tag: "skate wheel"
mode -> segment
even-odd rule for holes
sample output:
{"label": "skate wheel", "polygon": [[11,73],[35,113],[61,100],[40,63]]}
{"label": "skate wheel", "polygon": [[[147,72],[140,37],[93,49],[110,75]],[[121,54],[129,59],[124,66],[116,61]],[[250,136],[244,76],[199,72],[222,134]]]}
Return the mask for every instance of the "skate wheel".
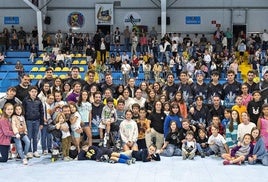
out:
{"label": "skate wheel", "polygon": [[51,158],[51,162],[55,162],[55,159],[53,158]]}

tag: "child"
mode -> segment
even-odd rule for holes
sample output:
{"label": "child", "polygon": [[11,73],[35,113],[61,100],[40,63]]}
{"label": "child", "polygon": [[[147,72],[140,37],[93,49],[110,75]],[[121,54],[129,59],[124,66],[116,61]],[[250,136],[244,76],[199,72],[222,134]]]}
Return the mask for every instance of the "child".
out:
{"label": "child", "polygon": [[250,122],[249,116],[250,117],[247,112],[243,112],[242,114],[242,118],[241,122],[238,126],[237,135],[238,140],[240,143],[242,139],[246,133],[250,133],[253,127],[257,127],[256,126],[254,123]]}
{"label": "child", "polygon": [[77,104],[79,113],[81,116],[82,122],[84,123],[83,130],[84,131],[86,135],[85,138],[90,146],[92,145],[92,140],[91,123],[92,106],[91,103],[89,101],[89,95],[87,91],[83,90],[81,93]]}
{"label": "child", "polygon": [[232,110],[237,110],[239,114],[240,118],[241,121],[242,115],[240,115],[244,112],[247,112],[247,107],[243,105],[242,104],[242,100],[243,102],[242,97],[243,96],[238,95],[240,96],[236,96],[235,103],[235,104],[232,108]]}
{"label": "child", "polygon": [[121,163],[126,163],[129,165],[133,163],[135,163],[135,161],[149,162],[154,161],[161,161],[160,156],[157,152],[156,154],[156,149],[157,149],[155,145],[151,144],[148,148],[149,149],[141,149],[138,151],[129,150],[129,151],[122,153],[116,153],[114,152],[111,154],[110,161],[108,162],[112,163],[116,162]]}
{"label": "child", "polygon": [[221,122],[221,123],[223,126],[225,130],[228,123],[229,123],[231,118],[231,114],[232,110],[230,109],[225,109],[224,112],[224,118]]}
{"label": "child", "polygon": [[[23,164],[26,165],[28,164],[27,157],[24,156],[27,155],[30,147],[30,141],[27,135],[27,129],[25,119],[23,115],[24,112],[21,104],[15,104],[14,107],[15,112],[14,113],[11,120],[12,122],[12,129],[14,133],[16,136],[14,139],[16,147],[16,149],[19,155],[22,160]],[[24,149],[23,151],[22,140],[24,144]]]}
{"label": "child", "polygon": [[170,130],[165,139],[164,145],[163,146],[160,151],[160,154],[163,156],[169,157],[174,156],[180,156],[181,154],[181,149],[179,148],[180,144],[179,135],[178,129],[176,121],[171,121],[169,126]]}
{"label": "child", "polygon": [[169,115],[170,111],[170,104],[167,100],[167,102],[164,102],[163,106],[164,110],[164,113],[167,115],[165,116]]}
{"label": "child", "polygon": [[208,143],[208,139],[205,129],[200,129],[198,130],[197,145],[197,149],[201,156],[201,158],[205,158],[205,154],[208,153],[209,149]]}
{"label": "child", "polygon": [[252,93],[253,99],[248,103],[247,110],[250,116],[250,121],[256,124],[257,126],[257,122],[259,118],[261,113],[261,109],[263,104],[263,100],[261,99],[261,95],[260,91],[255,91]]}
{"label": "child", "polygon": [[268,104],[264,104],[262,107],[262,114],[258,121],[257,126],[260,131],[260,133],[263,138],[265,145],[267,151],[268,147]]}
{"label": "child", "polygon": [[240,146],[237,146],[232,149],[230,154],[228,153],[226,153],[222,154],[222,158],[225,159],[223,162],[224,165],[236,164],[239,165],[246,160],[248,156],[252,155],[254,145],[250,142],[252,141],[252,137],[251,134],[247,134],[249,133],[245,134],[242,141]]}
{"label": "child", "polygon": [[238,141],[237,142],[237,137],[238,123],[240,123],[239,118],[239,113],[235,110],[234,109],[231,113],[231,117],[230,121],[227,125],[226,129],[226,133],[225,137],[228,147],[231,148],[235,147]]}
{"label": "child", "polygon": [[70,105],[71,115],[70,119],[72,134],[74,144],[76,147],[78,151],[79,153],[80,151],[80,138],[81,134],[83,131],[81,127],[81,116],[78,112],[76,104],[74,102],[70,102],[69,105]]}
{"label": "child", "polygon": [[111,127],[111,124],[115,122],[117,120],[117,116],[116,109],[114,107],[114,99],[110,97],[106,99],[107,103],[108,104],[103,107],[101,118],[102,121],[99,126],[100,130],[100,137],[102,140],[103,136],[103,129],[106,129],[105,136],[104,134],[103,146],[106,147],[107,142],[109,139]]}
{"label": "child", "polygon": [[266,166],[268,165],[268,159],[267,161],[268,155],[268,154],[267,154],[264,142],[261,136],[260,135],[260,131],[257,127],[253,127],[251,133],[253,139],[252,143],[254,146],[253,152],[251,157],[250,155],[248,158],[248,163],[251,164],[261,163]]}
{"label": "child", "polygon": [[130,150],[138,150],[137,142],[138,136],[138,130],[137,123],[133,120],[132,119],[132,112],[131,110],[127,110],[125,114],[125,118],[127,118],[123,120],[120,125],[120,133],[122,141],[123,150],[125,151]]}
{"label": "child", "polygon": [[11,137],[14,137],[14,134],[11,127],[11,123],[8,121],[10,120],[14,110],[13,105],[10,103],[6,103],[3,108],[2,115],[0,119],[0,157],[0,162],[7,162],[8,158],[9,151],[10,145]]}
{"label": "child", "polygon": [[219,156],[224,153],[228,153],[229,151],[228,145],[226,144],[226,140],[224,138],[220,133],[219,135],[219,127],[216,125],[212,125],[211,129],[212,135],[209,137],[208,142],[209,146],[211,150],[207,155],[211,155],[213,153]]}
{"label": "child", "polygon": [[[28,93],[29,93],[29,96],[24,99],[22,104],[25,111],[25,116],[27,128],[28,136],[33,146],[31,148],[31,144],[29,151],[32,152],[34,157],[39,158],[40,156],[41,155],[37,152],[38,136],[39,130],[43,128],[44,122],[44,112],[43,105],[40,99],[37,97],[38,89],[36,86],[30,86]],[[32,157],[32,153],[30,153],[31,156],[29,157]]]}
{"label": "child", "polygon": [[112,151],[113,150],[102,147],[98,147],[93,145],[91,146],[87,144],[86,143],[83,147],[82,145],[82,149],[78,155],[78,160],[94,160],[98,162],[100,161],[103,162],[107,161],[110,156],[111,158]]}
{"label": "child", "polygon": [[141,108],[139,104],[137,103],[135,103],[131,106],[133,114],[132,119],[136,121],[140,116],[139,117],[140,108]]}
{"label": "child", "polygon": [[69,161],[70,159],[69,154],[69,150],[71,146],[71,136],[68,123],[66,121],[65,115],[63,113],[59,113],[57,116],[55,121],[56,125],[55,124],[56,129],[61,131],[61,138],[62,150],[63,160],[65,161]]}
{"label": "child", "polygon": [[146,143],[145,138],[146,133],[149,133],[150,131],[150,125],[151,121],[146,118],[147,113],[146,112],[145,108],[141,108],[139,114],[139,119],[137,119],[138,133],[139,133],[138,136],[137,145],[138,143],[138,148],[141,149],[147,148],[146,145],[147,147]]}
{"label": "child", "polygon": [[183,160],[186,160],[187,158],[191,160],[193,160],[195,156],[196,148],[197,150],[196,146],[196,142],[194,137],[194,133],[191,131],[187,131],[185,139],[187,139],[183,142],[182,147],[182,152]]}
{"label": "child", "polygon": [[211,126],[214,125],[218,126],[219,130],[219,135],[220,133],[223,137],[225,134],[225,132],[220,120],[220,117],[216,115],[212,117],[212,121],[210,126],[208,128],[208,136],[211,136],[212,132],[211,131]]}

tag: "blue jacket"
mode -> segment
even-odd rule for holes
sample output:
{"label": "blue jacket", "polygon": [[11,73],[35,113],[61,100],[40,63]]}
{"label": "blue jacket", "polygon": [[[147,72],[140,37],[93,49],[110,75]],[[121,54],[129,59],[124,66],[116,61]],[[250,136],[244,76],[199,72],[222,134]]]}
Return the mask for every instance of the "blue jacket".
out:
{"label": "blue jacket", "polygon": [[25,117],[26,121],[29,120],[38,120],[40,121],[40,125],[44,125],[44,112],[43,105],[41,101],[37,96],[36,99],[32,100],[30,97],[26,97],[23,101],[22,105],[23,105],[25,112]]}
{"label": "blue jacket", "polygon": [[181,121],[182,119],[183,118],[177,115],[168,115],[165,117],[164,126],[164,135],[165,139],[166,137],[170,131],[170,125],[171,121],[176,121],[177,127],[180,128],[182,127]]}
{"label": "blue jacket", "polygon": [[253,155],[256,155],[258,160],[262,160],[265,155],[267,154],[265,146],[263,139],[264,138],[259,138],[254,147],[253,151]]}

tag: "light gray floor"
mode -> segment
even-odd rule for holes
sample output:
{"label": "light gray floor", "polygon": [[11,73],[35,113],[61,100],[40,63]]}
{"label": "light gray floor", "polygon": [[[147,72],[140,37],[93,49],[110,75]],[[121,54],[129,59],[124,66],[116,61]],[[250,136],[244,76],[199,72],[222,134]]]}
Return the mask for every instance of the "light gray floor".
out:
{"label": "light gray floor", "polygon": [[41,181],[52,182],[57,181],[55,182],[63,181],[67,182],[71,181],[78,182],[129,182],[170,182],[174,181],[199,182],[243,182],[267,182],[268,178],[267,167],[260,165],[251,166],[246,164],[239,166],[223,166],[222,159],[213,156],[202,159],[200,157],[196,157],[193,161],[187,160],[183,161],[181,157],[162,157],[160,162],[147,162],[149,163],[138,162],[129,166],[125,164],[113,164],[90,161],[69,161],[71,162],[57,161],[51,164],[49,156],[43,156],[38,159],[35,158],[30,160],[28,166],[23,166],[20,161],[11,160],[6,163],[0,163],[0,177],[1,181],[16,182],[22,181],[31,182]]}

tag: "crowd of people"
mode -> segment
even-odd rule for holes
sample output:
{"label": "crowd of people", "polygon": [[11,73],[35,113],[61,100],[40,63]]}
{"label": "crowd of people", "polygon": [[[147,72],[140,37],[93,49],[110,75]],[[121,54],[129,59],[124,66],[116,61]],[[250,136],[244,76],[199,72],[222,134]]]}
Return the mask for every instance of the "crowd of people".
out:
{"label": "crowd of people", "polygon": [[[241,39],[234,50],[230,44],[225,45],[226,34],[218,29],[214,34],[215,46],[205,40],[205,36],[199,39],[191,39],[188,34],[180,43],[180,36],[166,34],[161,43],[158,44],[152,30],[149,35],[157,46],[155,50],[146,40],[146,32],[139,32],[142,39],[138,39],[138,34],[135,29],[128,34],[132,41],[131,50],[132,59],[125,58],[123,64],[119,66],[115,62],[111,65],[106,59],[106,50],[109,46],[104,36],[99,35],[100,41],[93,42],[97,45],[87,44],[86,47],[90,49],[97,47],[100,52],[100,60],[96,60],[95,54],[86,55],[88,59],[89,67],[85,78],[81,78],[79,67],[73,66],[68,77],[64,80],[58,77],[54,78],[52,65],[48,63],[44,78],[38,81],[36,85],[31,85],[30,78],[28,74],[21,74],[19,86],[8,88],[6,95],[0,98],[0,104],[2,111],[0,122],[0,162],[8,161],[11,142],[15,144],[18,156],[26,166],[29,158],[41,156],[38,148],[39,132],[41,144],[42,155],[47,155],[60,146],[63,160],[68,161],[73,159],[105,161],[132,164],[137,160],[145,162],[152,161],[159,161],[161,156],[182,156],[183,160],[194,159],[197,154],[202,157],[216,155],[224,159],[223,164],[240,164],[247,160],[249,164],[261,163],[268,166],[268,161],[266,152],[268,148],[268,107],[267,103],[268,87],[268,71],[263,73],[263,78],[257,84],[256,79],[259,75],[253,70],[248,71],[246,80],[243,84],[236,80],[240,58],[244,61],[244,51],[238,47],[246,40],[240,35]],[[107,71],[103,79],[96,79],[96,73],[103,72],[97,70],[98,65],[112,66],[112,69],[122,69],[124,84],[113,84],[113,74]],[[143,65],[145,80],[137,86],[136,82],[140,65]],[[259,49],[265,49],[266,43],[259,45],[252,41],[255,50],[253,60],[261,58],[257,53]],[[59,55],[65,49],[60,37],[60,31],[56,46]],[[70,148],[72,144],[77,150],[77,156],[70,157]],[[116,28],[115,40],[120,41],[120,28]],[[63,68],[67,65],[62,59],[55,63]],[[223,71],[227,79],[223,84],[219,83]],[[100,140],[96,147],[93,139],[97,136]],[[140,50],[137,52],[137,44],[136,40],[140,40]],[[77,51],[82,53],[83,47],[74,47]],[[153,71],[146,69],[146,65],[153,66]],[[116,44],[117,51],[121,51],[120,44]],[[210,83],[205,83],[205,78],[211,79]],[[138,52],[144,53],[139,60]],[[68,51],[74,51],[71,44]],[[150,78],[153,72],[154,77],[153,82]],[[179,82],[174,83],[177,75]],[[125,44],[126,52],[130,48]],[[235,51],[240,52],[237,58]],[[129,74],[131,66],[133,74]],[[46,50],[51,46],[47,43]]]}

